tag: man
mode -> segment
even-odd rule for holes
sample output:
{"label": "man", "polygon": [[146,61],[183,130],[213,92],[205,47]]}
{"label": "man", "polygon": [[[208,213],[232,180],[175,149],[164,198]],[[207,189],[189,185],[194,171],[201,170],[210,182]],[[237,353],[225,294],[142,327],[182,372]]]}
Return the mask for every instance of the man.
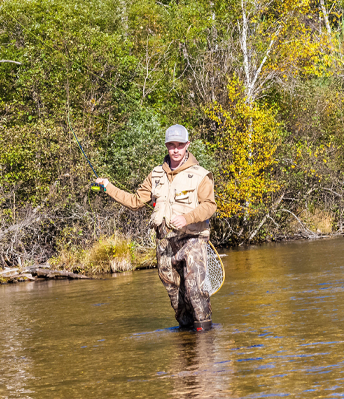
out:
{"label": "man", "polygon": [[132,210],[136,210],[143,207],[145,203],[151,202],[154,208],[151,218],[151,226],[155,228],[157,240],[157,256],[159,276],[167,291],[178,322],[181,327],[194,328],[198,331],[211,329],[211,309],[209,293],[202,289],[206,273],[207,251],[207,242],[209,238],[209,219],[216,210],[214,194],[212,173],[201,167],[195,157],[188,152],[189,142],[187,129],[181,125],[174,125],[166,130],[165,142],[168,152],[163,164],[155,167],[134,195],[114,187],[107,179],[99,178],[95,181],[107,188],[106,192],[118,202]]}

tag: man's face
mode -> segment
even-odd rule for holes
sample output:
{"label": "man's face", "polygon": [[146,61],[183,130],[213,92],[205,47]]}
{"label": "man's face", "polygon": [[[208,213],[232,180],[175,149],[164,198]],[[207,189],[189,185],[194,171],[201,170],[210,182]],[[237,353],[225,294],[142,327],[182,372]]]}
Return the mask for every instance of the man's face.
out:
{"label": "man's face", "polygon": [[189,140],[187,143],[172,142],[166,143],[166,145],[171,160],[175,162],[179,162],[182,161],[188,148],[190,144]]}

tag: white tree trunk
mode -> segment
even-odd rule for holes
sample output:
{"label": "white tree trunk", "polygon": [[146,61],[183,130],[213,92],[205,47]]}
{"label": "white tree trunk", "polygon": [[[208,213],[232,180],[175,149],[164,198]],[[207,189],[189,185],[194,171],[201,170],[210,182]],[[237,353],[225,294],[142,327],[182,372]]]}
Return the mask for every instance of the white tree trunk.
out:
{"label": "white tree trunk", "polygon": [[324,0],[320,0],[321,9],[323,14],[325,25],[329,36],[331,37],[332,33],[332,30],[329,21],[328,15],[324,2]]}

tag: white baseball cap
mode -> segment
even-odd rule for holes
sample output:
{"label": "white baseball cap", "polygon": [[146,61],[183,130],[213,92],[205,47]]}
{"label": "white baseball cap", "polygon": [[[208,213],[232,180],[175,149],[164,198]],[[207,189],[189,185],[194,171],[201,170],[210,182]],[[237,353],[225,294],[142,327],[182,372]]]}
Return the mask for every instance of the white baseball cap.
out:
{"label": "white baseball cap", "polygon": [[188,132],[187,130],[184,126],[177,124],[168,128],[166,132],[165,139],[165,144],[170,142],[174,142],[185,143],[189,141],[188,138]]}

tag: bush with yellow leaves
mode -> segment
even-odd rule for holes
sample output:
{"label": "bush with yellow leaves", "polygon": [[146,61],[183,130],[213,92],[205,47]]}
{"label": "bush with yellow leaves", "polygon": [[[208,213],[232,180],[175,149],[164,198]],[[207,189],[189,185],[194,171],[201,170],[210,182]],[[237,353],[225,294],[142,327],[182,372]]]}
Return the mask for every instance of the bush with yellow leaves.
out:
{"label": "bush with yellow leaves", "polygon": [[244,86],[235,75],[228,85],[228,103],[225,107],[215,102],[212,106],[206,109],[207,116],[217,124],[217,130],[215,134],[213,146],[220,160],[220,168],[217,178],[217,186],[216,190],[218,207],[218,211],[221,217],[230,217],[234,215],[242,215],[249,216],[255,214],[265,197],[268,197],[280,187],[272,175],[273,167],[276,162],[274,157],[279,140],[281,127],[275,118],[275,111],[265,105],[261,105],[256,102],[250,103],[246,101]]}

